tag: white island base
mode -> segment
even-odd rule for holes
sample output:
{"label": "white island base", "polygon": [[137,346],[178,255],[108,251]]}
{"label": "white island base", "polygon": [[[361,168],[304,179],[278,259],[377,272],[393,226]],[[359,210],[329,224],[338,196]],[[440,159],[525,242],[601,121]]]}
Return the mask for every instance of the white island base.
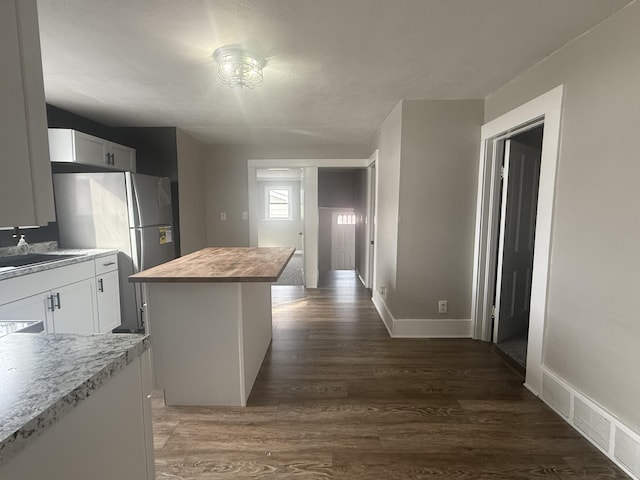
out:
{"label": "white island base", "polygon": [[166,405],[233,406],[245,406],[272,337],[271,296],[271,284],[259,282],[251,283],[197,283],[146,283],[149,319],[148,331],[151,335],[154,378],[154,388],[164,390]]}

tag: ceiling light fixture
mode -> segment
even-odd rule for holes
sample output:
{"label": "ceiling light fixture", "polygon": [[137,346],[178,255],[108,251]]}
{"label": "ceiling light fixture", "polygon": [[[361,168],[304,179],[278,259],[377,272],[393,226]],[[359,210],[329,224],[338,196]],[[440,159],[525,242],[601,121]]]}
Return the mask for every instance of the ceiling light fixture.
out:
{"label": "ceiling light fixture", "polygon": [[259,56],[236,45],[229,45],[218,48],[212,56],[217,63],[217,73],[220,80],[223,84],[233,88],[238,86],[242,88],[246,87],[252,89],[262,84],[263,80],[263,72],[264,60]]}

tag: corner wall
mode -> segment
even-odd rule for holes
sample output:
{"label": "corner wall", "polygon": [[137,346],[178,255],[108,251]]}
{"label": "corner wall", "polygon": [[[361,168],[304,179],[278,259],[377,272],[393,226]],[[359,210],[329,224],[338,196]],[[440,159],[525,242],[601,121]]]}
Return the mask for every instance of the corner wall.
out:
{"label": "corner wall", "polygon": [[181,249],[180,254],[185,255],[206,247],[206,219],[204,173],[204,146],[179,128],[176,132],[179,206]]}
{"label": "corner wall", "polygon": [[[392,336],[408,336],[469,337],[471,333],[471,296],[475,207],[480,129],[483,119],[483,100],[404,100],[396,107],[383,123],[378,134],[378,222],[377,273],[374,300]],[[438,300],[449,300],[449,311],[445,314],[438,314]]]}

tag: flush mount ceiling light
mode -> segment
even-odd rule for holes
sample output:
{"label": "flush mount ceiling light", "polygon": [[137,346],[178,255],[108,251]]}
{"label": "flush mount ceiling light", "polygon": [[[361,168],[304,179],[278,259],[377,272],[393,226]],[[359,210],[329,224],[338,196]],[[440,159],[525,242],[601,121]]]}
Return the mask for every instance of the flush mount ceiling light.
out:
{"label": "flush mount ceiling light", "polygon": [[217,63],[217,73],[221,82],[229,87],[254,88],[262,84],[263,80],[263,72],[264,60],[259,56],[236,45],[231,45],[218,48],[212,56]]}

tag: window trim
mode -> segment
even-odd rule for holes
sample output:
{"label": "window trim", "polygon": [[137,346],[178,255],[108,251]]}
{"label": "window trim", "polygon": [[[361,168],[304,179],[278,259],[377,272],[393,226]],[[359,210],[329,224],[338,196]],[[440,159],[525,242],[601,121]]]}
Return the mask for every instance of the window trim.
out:
{"label": "window trim", "polygon": [[[264,215],[263,219],[269,221],[281,221],[294,220],[293,189],[291,185],[265,185],[264,190]],[[274,190],[286,190],[288,193],[288,202],[282,204],[288,206],[288,217],[271,217],[271,213],[270,192]]]}

